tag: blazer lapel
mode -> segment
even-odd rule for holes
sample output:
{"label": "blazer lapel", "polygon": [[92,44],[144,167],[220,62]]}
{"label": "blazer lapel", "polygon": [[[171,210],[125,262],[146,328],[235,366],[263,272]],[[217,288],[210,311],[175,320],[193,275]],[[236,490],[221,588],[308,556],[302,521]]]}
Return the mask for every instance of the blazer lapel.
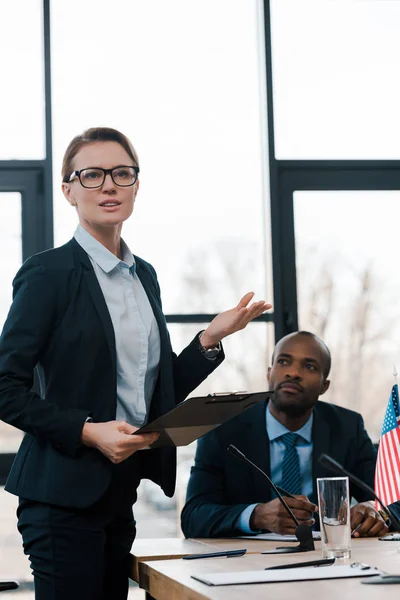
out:
{"label": "blazer lapel", "polygon": [[326,472],[323,466],[319,462],[319,458],[322,453],[328,452],[331,444],[331,431],[328,422],[323,417],[318,409],[318,402],[314,409],[312,432],[313,447],[312,462],[313,492],[313,497],[312,501],[317,502],[317,496],[316,479],[322,477],[326,477]]}

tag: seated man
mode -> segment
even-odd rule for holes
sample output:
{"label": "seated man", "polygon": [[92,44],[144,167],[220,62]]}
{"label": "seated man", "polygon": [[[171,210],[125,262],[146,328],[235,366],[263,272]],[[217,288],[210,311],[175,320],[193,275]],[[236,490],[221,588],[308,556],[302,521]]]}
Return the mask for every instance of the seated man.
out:
{"label": "seated man", "polygon": [[[328,454],[372,488],[374,484],[376,451],[364,428],[361,414],[317,399],[325,393],[330,383],[328,379],[331,363],[330,353],[324,342],[312,333],[301,331],[286,336],[277,343],[268,373],[269,388],[275,392],[269,402],[259,404],[199,439],[194,465],[189,480],[186,503],[181,514],[181,524],[184,535],[191,538],[236,536],[264,530],[284,534],[294,534],[295,525],[261,473],[227,452],[228,445],[233,444],[272,478],[273,482],[296,497],[285,499],[297,518],[310,526],[314,523],[313,512],[317,511],[316,479],[335,475],[319,464],[318,459],[322,453]],[[359,503],[351,508],[351,529],[358,529],[354,536],[379,536],[387,533],[388,528],[364,491],[350,483],[350,493]]]}

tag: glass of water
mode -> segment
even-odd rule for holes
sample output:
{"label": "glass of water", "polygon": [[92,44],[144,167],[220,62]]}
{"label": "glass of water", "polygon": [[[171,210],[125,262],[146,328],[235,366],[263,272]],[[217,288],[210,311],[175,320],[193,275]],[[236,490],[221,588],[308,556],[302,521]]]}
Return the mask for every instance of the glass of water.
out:
{"label": "glass of water", "polygon": [[349,482],[348,477],[334,477],[330,478],[317,478],[317,486],[322,549],[324,558],[349,558],[351,554],[350,502],[349,491]]}

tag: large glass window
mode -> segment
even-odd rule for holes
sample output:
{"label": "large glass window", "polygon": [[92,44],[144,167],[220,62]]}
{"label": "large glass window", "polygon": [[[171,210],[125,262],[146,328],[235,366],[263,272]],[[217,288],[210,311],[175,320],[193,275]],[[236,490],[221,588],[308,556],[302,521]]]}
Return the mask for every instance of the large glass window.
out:
{"label": "large glass window", "polygon": [[379,437],[392,384],[394,363],[400,370],[400,310],[398,298],[398,217],[400,202],[400,191],[296,191],[294,197],[299,327],[317,333],[326,341],[332,353],[331,388],[323,398],[337,404],[356,410],[363,415],[369,434],[376,441]]}
{"label": "large glass window", "polygon": [[396,159],[400,158],[399,138],[400,126],[398,112],[400,81],[397,75],[400,56],[399,26],[400,22],[400,2],[386,0],[271,0],[271,10],[275,129],[277,158]]}
{"label": "large glass window", "polygon": [[45,157],[44,98],[43,41],[43,23],[42,0],[14,0],[10,2],[0,2],[0,40],[1,74],[0,147],[0,160],[23,159],[41,159]]}
{"label": "large glass window", "polygon": [[63,152],[72,137],[90,126],[104,125],[119,128],[131,138],[138,151],[141,162],[140,187],[133,217],[124,227],[123,234],[133,251],[153,264],[159,276],[165,313],[218,312],[237,302],[244,293],[254,289],[259,299],[265,296],[264,197],[261,117],[264,80],[260,79],[258,15],[259,2],[255,0],[230,0],[191,2],[180,0],[150,2],[115,0],[111,12],[108,2],[71,0],[66,11],[63,3],[52,2],[52,40],[55,194],[55,244],[63,243],[74,233],[77,217],[60,193],[60,168]]}

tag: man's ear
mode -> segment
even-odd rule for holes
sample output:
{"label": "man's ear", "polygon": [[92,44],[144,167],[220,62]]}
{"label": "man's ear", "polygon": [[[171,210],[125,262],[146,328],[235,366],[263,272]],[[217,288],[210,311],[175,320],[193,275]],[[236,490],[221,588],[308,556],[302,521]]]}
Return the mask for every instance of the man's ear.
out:
{"label": "man's ear", "polygon": [[270,379],[271,367],[268,367],[267,374],[267,381],[270,382]]}
{"label": "man's ear", "polygon": [[323,382],[322,387],[322,392],[321,390],[320,395],[323,395],[329,388],[330,384],[330,380],[327,380],[327,379]]}

